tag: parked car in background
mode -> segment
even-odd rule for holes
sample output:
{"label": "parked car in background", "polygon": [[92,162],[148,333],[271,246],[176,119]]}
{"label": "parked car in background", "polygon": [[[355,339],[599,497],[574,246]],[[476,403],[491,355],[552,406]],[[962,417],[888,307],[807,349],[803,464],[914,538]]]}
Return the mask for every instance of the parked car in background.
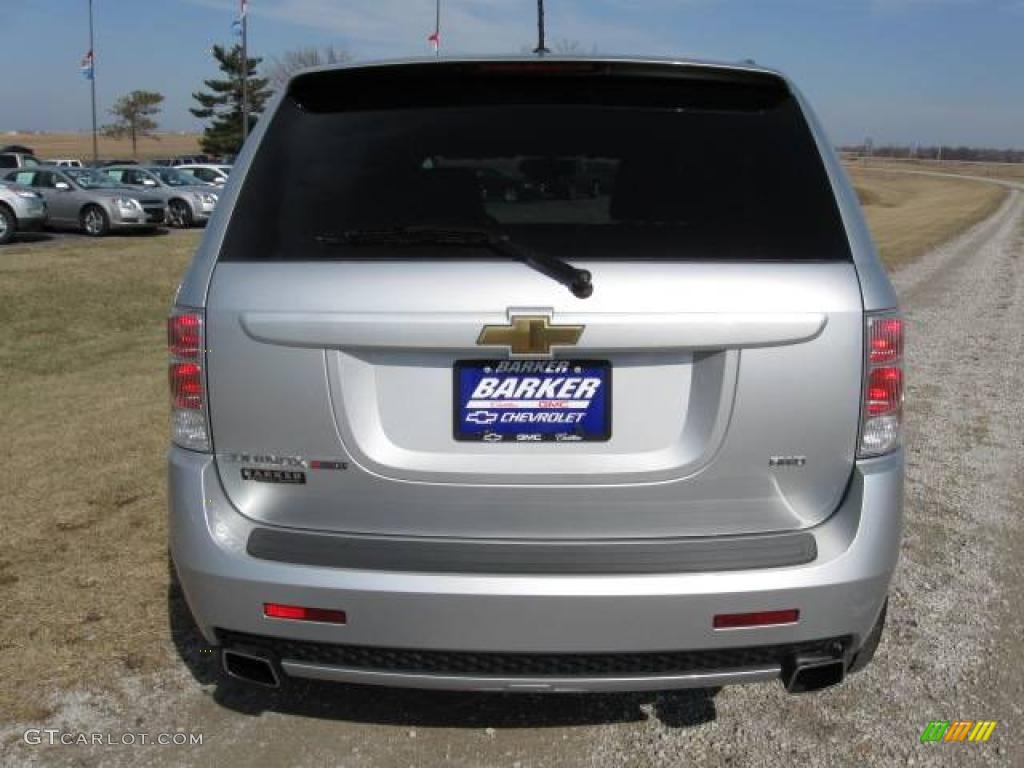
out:
{"label": "parked car in background", "polygon": [[20,152],[4,152],[0,154],[0,169],[7,168],[16,168],[38,166],[44,163],[33,155]]}
{"label": "parked car in background", "polygon": [[45,160],[46,164],[61,167],[74,167],[79,168],[84,167],[82,160],[75,158],[54,158],[54,159]]}
{"label": "parked car in background", "polygon": [[120,166],[105,167],[102,172],[121,184],[134,189],[145,189],[167,202],[167,221],[171,226],[186,228],[209,221],[218,199],[216,187],[200,180],[187,172],[175,168],[163,166]]}
{"label": "parked car in background", "polygon": [[209,164],[190,164],[175,166],[180,170],[190,173],[199,179],[204,182],[222,186],[227,182],[232,166],[230,165],[207,163]]}
{"label": "parked car in background", "polygon": [[31,188],[46,200],[48,213],[47,226],[80,230],[91,236],[102,236],[112,231],[139,229],[150,229],[163,222],[166,215],[166,203],[161,197],[141,194],[120,185],[108,176],[93,169],[40,166],[8,172],[6,179]]}
{"label": "parked car in background", "polygon": [[47,214],[46,202],[42,196],[28,187],[4,181],[0,183],[0,245],[11,241],[18,231],[34,231],[42,228],[46,220]]}
{"label": "parked car in background", "polygon": [[216,159],[204,154],[195,154],[193,155],[182,155],[171,158],[169,165],[173,166],[214,163]]}
{"label": "parked car in background", "polygon": [[493,168],[486,167],[475,169],[475,171],[483,199],[490,201],[518,202],[522,200],[539,199],[542,195],[542,191],[539,186],[527,180],[509,175]]}

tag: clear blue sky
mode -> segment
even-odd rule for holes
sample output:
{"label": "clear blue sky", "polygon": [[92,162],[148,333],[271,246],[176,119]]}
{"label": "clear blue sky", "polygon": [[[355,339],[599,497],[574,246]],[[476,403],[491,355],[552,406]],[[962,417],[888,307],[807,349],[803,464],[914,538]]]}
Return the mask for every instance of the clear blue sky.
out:
{"label": "clear blue sky", "polygon": [[[547,0],[548,40],[571,39],[602,52],[691,55],[730,60],[749,58],[788,71],[812,100],[835,141],[912,142],[1024,147],[1024,0]],[[217,75],[212,57],[203,51],[216,42],[229,43],[238,0],[95,0],[98,103],[102,117],[117,96],[133,89],[158,90],[167,96],[161,127],[176,130],[200,128],[187,110],[202,79]],[[79,62],[87,47],[87,0],[0,0],[0,130],[78,130],[89,126],[88,84],[79,72]],[[250,0],[250,45],[253,55],[274,56],[296,46],[334,44],[360,60],[429,53],[426,37],[433,28],[434,0]],[[442,53],[517,52],[535,41],[535,0],[442,0]]]}

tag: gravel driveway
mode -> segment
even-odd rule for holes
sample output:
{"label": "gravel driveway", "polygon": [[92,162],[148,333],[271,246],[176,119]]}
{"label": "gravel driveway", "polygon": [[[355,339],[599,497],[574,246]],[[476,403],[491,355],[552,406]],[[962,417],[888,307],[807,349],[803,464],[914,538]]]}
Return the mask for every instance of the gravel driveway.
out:
{"label": "gravel driveway", "polygon": [[[68,693],[48,727],[89,732],[110,729],[116,734],[183,730],[204,733],[203,747],[12,747],[3,756],[3,764],[146,765],[441,766],[710,766],[1023,765],[1024,623],[1020,618],[1024,540],[1018,520],[1024,503],[1024,193],[1015,188],[997,215],[894,276],[909,322],[907,530],[890,606],[888,631],[873,665],[837,689],[802,697],[787,696],[778,683],[672,694],[566,696],[481,695],[365,689],[306,683],[286,694],[215,683],[212,660],[186,625],[171,627],[184,663],[159,678],[127,680],[118,701]],[[929,720],[999,720],[991,741],[985,744],[920,744],[919,737]],[[180,615],[180,596],[171,592],[171,615]]]}

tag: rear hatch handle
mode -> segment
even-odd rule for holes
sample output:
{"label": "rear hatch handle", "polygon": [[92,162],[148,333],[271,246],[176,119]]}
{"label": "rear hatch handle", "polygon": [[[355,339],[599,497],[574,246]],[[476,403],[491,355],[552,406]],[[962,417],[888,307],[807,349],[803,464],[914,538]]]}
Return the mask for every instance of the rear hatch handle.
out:
{"label": "rear hatch handle", "polygon": [[[683,349],[693,351],[782,346],[809,341],[822,333],[827,324],[826,313],[559,313],[559,321],[587,327],[579,345],[590,352]],[[506,315],[499,313],[476,312],[269,312],[243,312],[238,320],[249,337],[262,342],[285,346],[328,349],[357,348],[451,349],[476,350],[481,324],[506,322]]]}

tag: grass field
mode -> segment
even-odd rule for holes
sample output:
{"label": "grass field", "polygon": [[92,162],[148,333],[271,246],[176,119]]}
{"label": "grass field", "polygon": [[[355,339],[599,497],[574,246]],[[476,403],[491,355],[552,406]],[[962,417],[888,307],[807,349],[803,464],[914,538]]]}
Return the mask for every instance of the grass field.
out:
{"label": "grass field", "polygon": [[[86,161],[92,159],[92,142],[91,133],[48,133],[44,134],[7,133],[0,135],[0,145],[15,144],[27,146],[33,149],[40,159],[60,158],[76,158]],[[155,138],[143,138],[138,141],[138,159],[200,153],[199,136],[195,134],[160,134]],[[98,139],[99,159],[128,159],[132,157],[131,139],[114,139],[100,135]]]}
{"label": "grass field", "polygon": [[860,168],[904,170],[916,170],[1024,182],[1024,163],[997,163],[954,161],[941,161],[917,159],[872,158],[847,160],[848,167]]}
{"label": "grass field", "polygon": [[1007,190],[995,185],[967,180],[955,180],[853,167],[848,170],[856,188],[878,249],[888,267],[897,268],[994,212],[1005,198]]}
{"label": "grass field", "polygon": [[[164,460],[167,438],[165,318],[175,287],[201,235],[196,231],[159,236],[115,237],[99,241],[78,238],[0,248],[0,416],[3,425],[0,533],[0,604],[8,608],[0,622],[0,722],[45,722],[61,689],[106,689],[120,676],[157,670],[173,662],[176,651],[169,622]],[[975,221],[997,206],[1003,191],[965,182],[857,172],[854,176],[887,261],[898,265]],[[171,614],[183,611],[172,599]]]}

